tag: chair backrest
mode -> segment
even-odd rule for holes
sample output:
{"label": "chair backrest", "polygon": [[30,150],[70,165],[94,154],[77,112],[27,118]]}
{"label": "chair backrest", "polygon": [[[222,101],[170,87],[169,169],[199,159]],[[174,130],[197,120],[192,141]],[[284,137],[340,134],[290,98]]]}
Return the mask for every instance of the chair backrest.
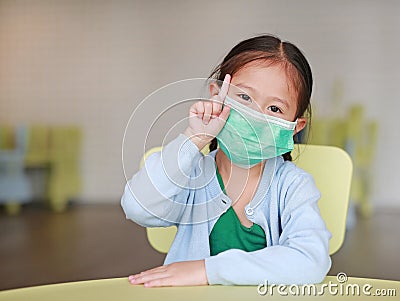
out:
{"label": "chair backrest", "polygon": [[[341,246],[344,240],[346,225],[346,221],[353,167],[351,158],[345,151],[337,147],[330,146],[310,145],[297,144],[292,152],[293,161],[301,168],[308,172],[313,176],[317,186],[321,193],[321,197],[318,204],[323,218],[329,230],[333,235],[329,243],[329,255],[335,253]],[[163,228],[147,228],[147,236],[150,243],[153,248],[162,253],[167,253],[172,243],[178,228],[174,226]],[[151,149],[147,152],[142,160],[141,165],[142,165],[147,156],[161,149],[161,147]]]}
{"label": "chair backrest", "polygon": [[321,197],[318,203],[323,218],[327,226],[328,230],[332,233],[332,237],[329,243],[329,252],[331,255],[338,251],[344,240],[346,228],[347,209],[349,204],[351,183],[353,167],[352,161],[350,157],[345,151],[340,148],[332,146],[310,145],[298,144],[292,152],[293,161],[300,167],[312,175],[318,188],[321,193]]}
{"label": "chair backrest", "polygon": [[[170,227],[160,227],[146,228],[147,236],[149,242],[152,247],[156,250],[161,253],[167,253],[169,250],[177,231],[177,226],[172,226]],[[144,155],[140,162],[140,168],[143,166],[145,161],[150,154],[160,151],[163,147],[154,147],[147,151]]]}

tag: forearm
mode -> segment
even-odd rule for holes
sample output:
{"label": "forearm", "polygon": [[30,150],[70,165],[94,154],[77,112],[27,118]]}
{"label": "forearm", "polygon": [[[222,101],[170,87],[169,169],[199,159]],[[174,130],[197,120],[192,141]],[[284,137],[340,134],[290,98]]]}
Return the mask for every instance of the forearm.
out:
{"label": "forearm", "polygon": [[148,157],[142,169],[139,170],[126,185],[124,193],[121,200],[121,204],[127,217],[144,226],[167,226],[178,221],[180,216],[185,208],[185,199],[189,193],[188,186],[190,179],[190,175],[193,169],[194,163],[200,154],[196,146],[183,135],[180,135],[164,147],[161,152],[155,153]]}
{"label": "forearm", "polygon": [[[270,284],[295,284],[318,283],[323,280],[330,268],[331,262],[328,252],[319,246],[311,253],[304,253],[301,249],[293,247],[276,245],[252,252],[246,252],[241,250],[233,249],[223,252],[217,255],[205,259],[207,277],[210,284],[239,285],[257,285],[266,281]],[[310,245],[309,248],[313,249],[316,248]]]}

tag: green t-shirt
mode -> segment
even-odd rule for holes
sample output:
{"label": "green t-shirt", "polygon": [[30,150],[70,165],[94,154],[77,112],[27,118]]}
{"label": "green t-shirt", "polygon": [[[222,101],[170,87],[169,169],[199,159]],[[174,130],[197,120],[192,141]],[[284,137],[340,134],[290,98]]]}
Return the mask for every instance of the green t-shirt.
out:
{"label": "green t-shirt", "polygon": [[[221,252],[231,249],[240,249],[249,252],[258,250],[266,247],[266,237],[263,228],[255,223],[249,228],[242,225],[237,215],[232,206],[225,212],[221,215],[215,224],[209,237],[210,249],[210,254],[211,256],[219,254]],[[217,178],[223,192],[226,194],[224,184],[218,169],[216,167]]]}

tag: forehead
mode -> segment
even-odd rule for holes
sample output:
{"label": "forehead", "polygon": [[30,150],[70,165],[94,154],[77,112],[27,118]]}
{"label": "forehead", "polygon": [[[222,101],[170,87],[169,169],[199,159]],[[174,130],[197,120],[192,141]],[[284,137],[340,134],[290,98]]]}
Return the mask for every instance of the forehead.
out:
{"label": "forehead", "polygon": [[[276,62],[276,63],[265,61],[253,61],[245,65],[233,74],[231,84],[236,85],[244,84],[255,88],[260,96],[271,96],[271,94],[280,94],[280,96],[284,96],[289,100],[297,101],[297,90],[295,86],[295,81],[292,77],[288,65],[282,62]],[[272,95],[277,96],[279,95]]]}

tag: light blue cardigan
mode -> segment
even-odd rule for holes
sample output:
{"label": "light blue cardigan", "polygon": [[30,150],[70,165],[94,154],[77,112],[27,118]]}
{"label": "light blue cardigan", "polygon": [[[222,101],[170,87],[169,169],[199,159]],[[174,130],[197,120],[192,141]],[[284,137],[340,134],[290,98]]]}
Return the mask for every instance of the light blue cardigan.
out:
{"label": "light blue cardigan", "polygon": [[181,134],[163,148],[161,152],[155,153],[148,157],[143,168],[136,173],[126,185],[121,201],[126,217],[145,227],[162,227],[174,225],[178,226],[177,234],[164,263],[165,265],[173,262],[204,259],[209,284],[240,285],[259,285],[267,280],[269,284],[301,284],[321,282],[329,271],[331,264],[328,248],[328,242],[331,236],[320,214],[317,204],[320,194],[311,176],[291,162],[284,161],[282,157],[267,160],[257,192],[253,199],[245,208],[246,217],[263,228],[266,234],[267,247],[253,252],[232,249],[210,257],[209,235],[218,217],[230,207],[232,202],[221,190],[215,172],[215,150],[205,157],[185,135]]}

